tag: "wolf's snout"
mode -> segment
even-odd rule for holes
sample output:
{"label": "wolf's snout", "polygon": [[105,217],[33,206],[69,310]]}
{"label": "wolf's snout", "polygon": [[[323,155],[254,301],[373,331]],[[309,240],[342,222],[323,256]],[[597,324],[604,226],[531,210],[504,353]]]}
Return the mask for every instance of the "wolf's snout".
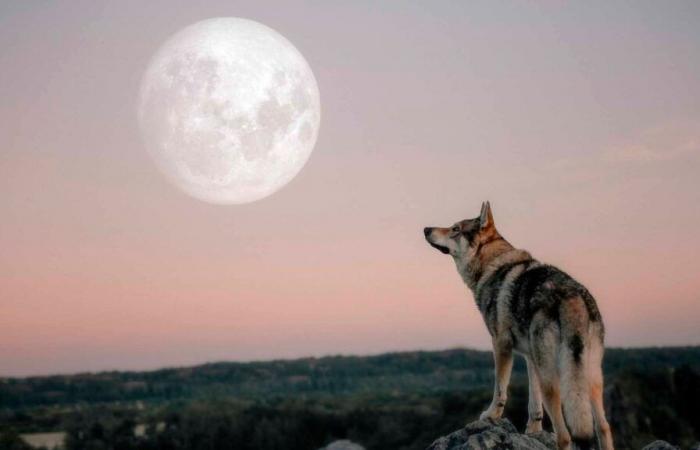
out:
{"label": "wolf's snout", "polygon": [[424,235],[427,239],[428,238],[432,231],[432,228],[430,227],[425,227],[424,230]]}

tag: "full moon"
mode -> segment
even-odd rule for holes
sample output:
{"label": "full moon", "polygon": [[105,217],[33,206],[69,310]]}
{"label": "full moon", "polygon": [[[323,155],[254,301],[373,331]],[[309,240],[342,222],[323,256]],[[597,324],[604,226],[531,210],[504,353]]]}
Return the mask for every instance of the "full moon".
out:
{"label": "full moon", "polygon": [[145,145],[159,168],[171,182],[188,194],[203,201],[219,204],[238,204],[252,202],[268,196],[280,189],[296,176],[308,159],[316,142],[320,120],[320,98],[317,84],[309,65],[299,51],[284,37],[265,25],[249,20],[237,18],[215,18],[198,22],[183,29],[168,39],[152,58],[141,82],[138,105],[138,121]]}

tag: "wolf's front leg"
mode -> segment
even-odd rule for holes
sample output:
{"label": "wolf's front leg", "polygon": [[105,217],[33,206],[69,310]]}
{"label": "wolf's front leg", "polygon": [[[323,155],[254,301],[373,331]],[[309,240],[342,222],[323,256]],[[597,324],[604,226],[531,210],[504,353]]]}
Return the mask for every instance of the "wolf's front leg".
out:
{"label": "wolf's front leg", "polygon": [[526,359],[529,384],[528,419],[526,433],[533,433],[542,431],[543,412],[542,403],[542,396],[539,378],[533,363],[528,356]]}
{"label": "wolf's front leg", "polygon": [[507,393],[513,362],[512,344],[508,341],[504,342],[494,339],[494,348],[493,352],[495,365],[495,379],[493,400],[487,410],[482,413],[480,417],[481,420],[488,419],[497,419],[501,417],[507,400]]}

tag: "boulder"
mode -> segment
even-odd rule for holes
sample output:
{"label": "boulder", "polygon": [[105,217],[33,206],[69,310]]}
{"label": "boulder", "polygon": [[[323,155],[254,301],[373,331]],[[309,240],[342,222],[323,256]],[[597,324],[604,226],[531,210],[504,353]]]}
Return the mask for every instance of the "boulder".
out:
{"label": "boulder", "polygon": [[678,447],[674,446],[667,442],[662,440],[657,440],[645,446],[642,450],[679,450]]}
{"label": "boulder", "polygon": [[507,450],[556,450],[556,442],[553,434],[545,431],[526,435],[519,433],[513,425],[506,419],[502,418],[497,420],[481,420],[470,423],[463,428],[443,437],[439,438],[429,446],[427,450],[488,450],[492,449]]}
{"label": "boulder", "polygon": [[337,440],[324,447],[318,450],[365,450],[364,447],[349,440]]}
{"label": "boulder", "polygon": [[[508,419],[501,418],[497,420],[481,420],[470,423],[463,428],[447,435],[439,438],[430,445],[427,450],[557,450],[555,435],[545,431],[529,434],[520,434]],[[679,450],[679,448],[663,440],[657,440],[645,446],[642,450]],[[699,445],[690,450],[700,450]]]}

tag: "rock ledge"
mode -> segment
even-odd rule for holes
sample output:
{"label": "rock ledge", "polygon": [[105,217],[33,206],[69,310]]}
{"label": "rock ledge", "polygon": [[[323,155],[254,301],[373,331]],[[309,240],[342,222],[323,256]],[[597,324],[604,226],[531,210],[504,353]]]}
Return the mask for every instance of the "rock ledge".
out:
{"label": "rock ledge", "polygon": [[[512,423],[506,419],[502,418],[497,420],[481,420],[470,423],[463,428],[445,436],[439,438],[430,445],[427,450],[491,450],[495,449],[502,450],[557,450],[556,441],[553,433],[542,431],[537,433],[527,434],[520,434]],[[678,448],[664,441],[658,440],[644,447],[643,450],[678,450]]]}
{"label": "rock ledge", "polygon": [[463,428],[448,435],[439,438],[429,446],[427,450],[487,450],[495,448],[505,450],[556,450],[556,442],[553,434],[545,431],[531,434],[520,434],[508,419],[501,418],[497,420],[481,420],[470,423]]}

